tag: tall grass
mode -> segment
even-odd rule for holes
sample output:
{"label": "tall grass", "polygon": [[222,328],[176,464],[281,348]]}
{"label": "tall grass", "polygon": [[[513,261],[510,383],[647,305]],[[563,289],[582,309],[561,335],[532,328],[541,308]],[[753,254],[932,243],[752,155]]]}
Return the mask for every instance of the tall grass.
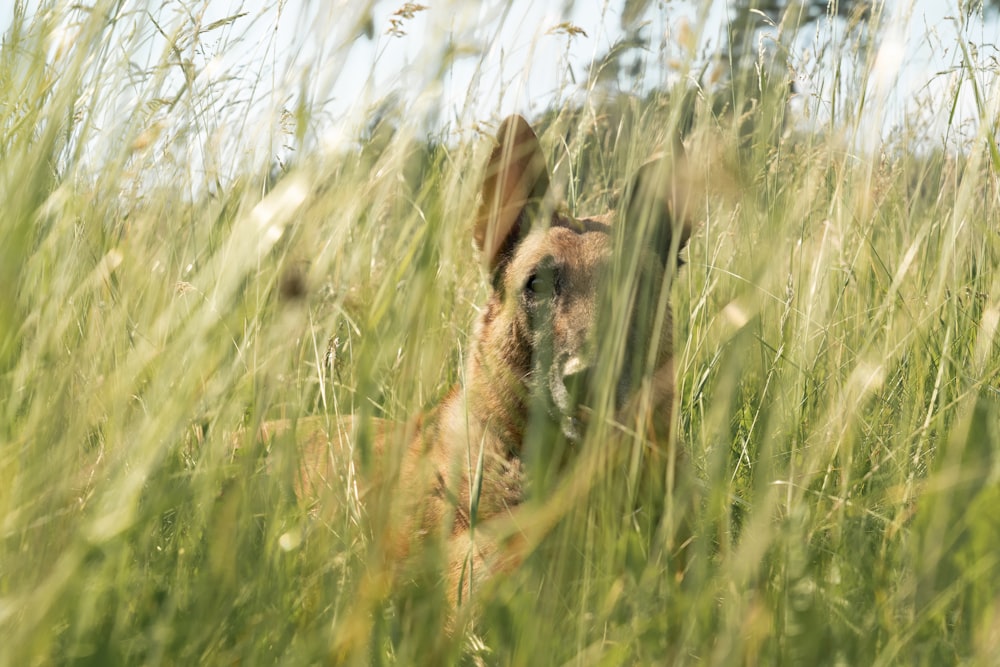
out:
{"label": "tall grass", "polygon": [[[858,149],[851,119],[812,134],[785,128],[783,103],[761,95],[752,124],[699,107],[687,150],[711,175],[704,217],[673,290],[677,356],[677,433],[694,542],[683,577],[672,568],[659,512],[682,501],[635,492],[640,475],[627,454],[601,459],[606,469],[519,569],[485,588],[471,630],[449,634],[445,592],[427,572],[396,583],[379,576],[379,523],[354,502],[346,470],[342,508],[317,520],[295,502],[293,443],[276,442],[269,453],[253,434],[261,421],[277,417],[363,415],[404,419],[440,399],[459,378],[476,308],[488,288],[471,247],[471,214],[489,141],[469,132],[462,141],[428,144],[411,132],[374,129],[350,151],[303,156],[283,172],[253,157],[232,170],[202,168],[228,156],[224,90],[176,76],[205,35],[168,12],[149,14],[121,3],[101,3],[89,11],[48,4],[29,17],[17,14],[0,52],[0,189],[5,203],[0,252],[0,664],[180,664],[207,663],[494,664],[992,664],[1000,648],[1000,343],[1000,243],[995,163],[981,141],[963,155],[924,151],[934,137],[904,137],[880,151]],[[569,207],[582,214],[606,209],[653,145],[669,140],[677,108],[649,100],[631,102],[619,123],[594,106],[556,113],[543,139]],[[291,114],[305,126],[321,122],[306,102]],[[977,95],[988,122],[997,100]],[[136,52],[149,54],[147,65],[128,64]]]}

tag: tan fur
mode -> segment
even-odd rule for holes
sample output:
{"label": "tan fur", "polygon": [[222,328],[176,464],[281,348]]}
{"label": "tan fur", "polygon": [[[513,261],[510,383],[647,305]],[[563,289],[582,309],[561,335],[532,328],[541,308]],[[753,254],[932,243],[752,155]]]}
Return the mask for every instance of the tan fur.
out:
{"label": "tan fur", "polygon": [[[489,527],[511,515],[525,495],[523,447],[531,420],[548,421],[551,437],[579,441],[585,428],[584,396],[594,396],[599,353],[612,347],[601,335],[610,333],[602,318],[613,309],[604,289],[614,272],[615,255],[632,253],[628,266],[639,267],[633,304],[626,311],[624,358],[617,363],[614,385],[609,391],[618,421],[664,449],[669,439],[673,396],[672,325],[666,300],[678,253],[689,237],[686,192],[676,176],[676,161],[661,157],[643,167],[626,192],[622,213],[575,220],[555,212],[549,198],[549,175],[538,139],[524,119],[511,116],[500,127],[497,144],[486,168],[474,237],[494,288],[478,319],[462,385],[454,388],[435,409],[403,426],[373,419],[368,425],[355,419],[330,422],[321,417],[267,423],[262,429],[267,440],[291,436],[299,443],[301,463],[296,491],[305,503],[320,508],[344,494],[345,467],[352,465],[352,445],[361,437],[371,444],[375,460],[357,489],[363,500],[377,498],[389,518],[389,560],[402,560],[431,535],[447,538],[449,555],[448,590],[453,601],[469,594],[471,583],[486,571],[513,567],[522,556],[526,540]],[[635,244],[630,239],[647,221],[650,231]],[[574,398],[569,387],[578,383],[590,391]],[[475,484],[481,461],[481,487],[476,501]],[[617,225],[630,225],[622,234],[615,235]]]}

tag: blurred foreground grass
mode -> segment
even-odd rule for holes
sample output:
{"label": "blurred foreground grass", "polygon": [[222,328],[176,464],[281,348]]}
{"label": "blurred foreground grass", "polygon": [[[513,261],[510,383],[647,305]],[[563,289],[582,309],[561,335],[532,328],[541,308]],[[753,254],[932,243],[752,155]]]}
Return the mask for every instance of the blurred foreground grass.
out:
{"label": "blurred foreground grass", "polygon": [[[636,471],[616,466],[524,565],[489,589],[472,634],[446,635],[443,591],[430,580],[389,587],[369,565],[379,534],[349,501],[334,519],[314,520],[297,506],[291,488],[293,458],[266,453],[248,436],[234,455],[234,433],[277,416],[364,414],[404,418],[431,404],[455,382],[485,281],[471,250],[470,218],[488,139],[430,143],[406,131],[367,134],[351,151],[308,157],[268,179],[266,163],[250,163],[225,182],[188,168],[183,151],[213,135],[212,88],[166,101],[155,66],[126,113],[111,117],[105,91],[129,80],[128,55],[106,46],[124,18],[82,11],[72,44],[54,39],[67,17],[54,9],[16,20],[0,51],[0,191],[4,200],[0,262],[0,664],[177,664],[287,663],[432,664],[479,660],[492,664],[994,664],[1000,649],[1000,271],[997,166],[988,150],[956,155],[891,146],[872,154],[854,150],[843,132],[783,132],[783,106],[762,95],[751,130],[699,106],[687,149],[730,186],[712,200],[674,291],[678,369],[678,435],[701,493],[691,521],[698,538],[688,574],[678,581],[659,554],[658,532],[621,497]],[[585,214],[608,208],[625,179],[678,120],[657,97],[630,101],[617,116],[590,105],[550,114],[544,139],[572,210]]]}

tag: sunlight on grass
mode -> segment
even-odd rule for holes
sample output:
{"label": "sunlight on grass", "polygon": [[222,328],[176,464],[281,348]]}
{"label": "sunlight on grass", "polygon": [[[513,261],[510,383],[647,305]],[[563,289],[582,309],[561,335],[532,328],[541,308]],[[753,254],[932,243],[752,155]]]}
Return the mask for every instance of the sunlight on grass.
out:
{"label": "sunlight on grass", "polygon": [[[1000,461],[1000,251],[995,124],[998,99],[976,88],[982,130],[965,152],[948,151],[917,122],[874,147],[858,113],[835,114],[819,129],[790,116],[787,80],[715,94],[707,85],[691,94],[686,78],[667,90],[611,95],[594,81],[557,97],[569,101],[534,118],[566,207],[580,215],[613,209],[638,165],[683,130],[701,220],[672,289],[677,373],[675,437],[685,454],[675,486],[646,457],[639,437],[622,451],[604,451],[598,428],[572,472],[531,503],[541,522],[553,525],[520,569],[492,580],[456,623],[433,565],[443,555],[432,548],[400,578],[383,566],[388,518],[358,496],[373,435],[359,431],[356,469],[343,470],[323,513],[310,512],[295,500],[299,455],[292,437],[259,438],[259,425],[270,419],[407,418],[438,402],[459,379],[475,313],[489,287],[470,239],[480,179],[499,115],[426,135],[441,116],[403,108],[387,89],[378,106],[338,117],[306,94],[259,122],[259,98],[232,94],[227,77],[245,91],[266,79],[262,63],[237,72],[223,56],[240,49],[243,11],[200,25],[201,3],[96,3],[93,9],[52,1],[27,16],[17,12],[0,48],[0,181],[5,213],[0,244],[0,664],[311,664],[992,664],[1000,646]],[[357,19],[332,55],[382,29],[360,8]],[[995,66],[963,46],[971,83]],[[304,56],[299,74],[334,78],[318,55]],[[871,72],[879,51],[858,48],[854,72]],[[694,535],[683,572],[672,555],[687,532]],[[207,77],[190,58],[211,52],[216,73]],[[397,11],[392,29],[405,34],[413,17]],[[562,40],[582,29],[556,21]]]}

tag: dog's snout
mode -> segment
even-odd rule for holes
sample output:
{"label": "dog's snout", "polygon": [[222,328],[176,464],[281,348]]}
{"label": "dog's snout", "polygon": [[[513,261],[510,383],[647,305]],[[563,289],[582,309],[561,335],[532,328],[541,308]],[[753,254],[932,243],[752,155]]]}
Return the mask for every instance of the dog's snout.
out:
{"label": "dog's snout", "polygon": [[573,357],[568,360],[563,369],[563,382],[569,395],[577,401],[583,400],[590,386],[592,371],[590,364],[578,357]]}

